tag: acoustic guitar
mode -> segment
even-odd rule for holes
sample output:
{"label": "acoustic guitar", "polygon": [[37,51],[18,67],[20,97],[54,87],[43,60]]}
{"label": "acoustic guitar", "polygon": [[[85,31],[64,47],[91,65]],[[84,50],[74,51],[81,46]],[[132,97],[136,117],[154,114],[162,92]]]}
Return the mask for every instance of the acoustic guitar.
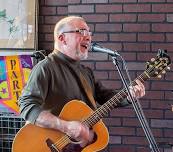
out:
{"label": "acoustic guitar", "polygon": [[[127,93],[126,89],[122,89],[121,91],[116,94],[104,104],[94,111],[82,101],[76,100],[69,101],[63,108],[59,116],[62,119],[70,121],[75,120],[79,121],[88,126],[88,127],[93,129],[96,135],[96,140],[92,143],[81,149],[82,152],[94,152],[99,151],[103,149],[107,146],[109,140],[109,136],[108,131],[101,119],[109,112],[114,108],[116,108],[119,103],[126,97],[127,97]],[[61,132],[56,130],[43,128],[36,126],[32,124],[28,124],[21,128],[16,135],[13,142],[12,148],[12,152],[63,152],[69,145],[74,144],[74,141],[67,135]],[[138,77],[134,80],[138,79],[143,82],[152,77],[160,77],[161,75],[166,73],[166,69],[169,69],[168,65],[171,63],[170,58],[164,51],[160,51],[156,57],[151,59],[151,61],[147,62],[145,71]],[[133,80],[132,85],[134,85],[137,83]]]}

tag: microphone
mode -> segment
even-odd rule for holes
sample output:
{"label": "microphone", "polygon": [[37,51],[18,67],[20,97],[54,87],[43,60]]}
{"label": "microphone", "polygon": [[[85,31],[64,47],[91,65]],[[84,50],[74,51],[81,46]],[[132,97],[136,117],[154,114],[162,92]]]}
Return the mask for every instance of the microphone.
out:
{"label": "microphone", "polygon": [[106,53],[112,56],[120,56],[120,55],[116,50],[114,51],[110,49],[105,48],[100,46],[96,43],[91,43],[90,47],[91,51],[95,52],[99,52]]}

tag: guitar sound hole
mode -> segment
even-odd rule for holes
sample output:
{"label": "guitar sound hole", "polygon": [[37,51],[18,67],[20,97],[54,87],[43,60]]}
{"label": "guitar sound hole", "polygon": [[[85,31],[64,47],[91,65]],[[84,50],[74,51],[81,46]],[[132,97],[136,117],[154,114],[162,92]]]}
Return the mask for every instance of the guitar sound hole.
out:
{"label": "guitar sound hole", "polygon": [[48,138],[46,141],[47,145],[51,151],[52,152],[60,152],[54,145],[54,144],[51,139]]}
{"label": "guitar sound hole", "polygon": [[[78,144],[75,144],[71,143],[69,144],[63,148],[62,152],[81,152],[83,148]],[[89,145],[93,143],[97,140],[97,136],[95,132],[94,135],[94,137],[93,142],[89,144]],[[74,141],[73,139],[72,141]]]}

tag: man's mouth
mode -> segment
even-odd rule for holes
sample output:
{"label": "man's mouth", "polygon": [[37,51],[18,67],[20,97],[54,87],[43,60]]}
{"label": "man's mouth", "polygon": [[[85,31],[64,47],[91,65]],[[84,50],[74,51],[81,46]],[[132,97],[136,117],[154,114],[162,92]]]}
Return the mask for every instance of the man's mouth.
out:
{"label": "man's mouth", "polygon": [[82,47],[86,49],[90,47],[89,46],[88,44],[81,44]]}

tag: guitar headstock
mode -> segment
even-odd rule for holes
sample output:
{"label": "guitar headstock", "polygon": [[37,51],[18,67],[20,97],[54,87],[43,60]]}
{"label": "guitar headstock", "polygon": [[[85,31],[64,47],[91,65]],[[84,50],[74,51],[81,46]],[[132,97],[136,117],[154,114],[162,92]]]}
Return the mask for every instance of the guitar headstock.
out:
{"label": "guitar headstock", "polygon": [[156,58],[152,58],[151,61],[147,62],[146,68],[145,72],[146,72],[148,77],[156,77],[161,78],[161,75],[166,73],[166,70],[170,70],[170,67],[167,65],[170,65],[171,61],[170,57],[168,55],[166,50],[159,50],[157,55]]}

